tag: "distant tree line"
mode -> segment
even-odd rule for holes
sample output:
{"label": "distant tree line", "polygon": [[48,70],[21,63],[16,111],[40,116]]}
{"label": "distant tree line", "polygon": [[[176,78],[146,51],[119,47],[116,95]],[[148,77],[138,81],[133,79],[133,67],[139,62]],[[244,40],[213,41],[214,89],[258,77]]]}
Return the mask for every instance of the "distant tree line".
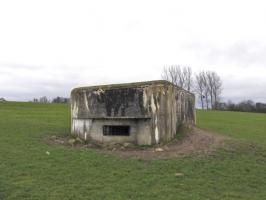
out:
{"label": "distant tree line", "polygon": [[162,74],[162,78],[169,81],[178,86],[189,91],[195,92],[199,100],[202,109],[217,109],[221,99],[222,89],[222,81],[220,77],[216,72],[212,71],[201,71],[197,73],[193,74],[191,67],[188,66],[172,65],[164,67]]}
{"label": "distant tree line", "polygon": [[226,102],[228,103],[219,103],[218,110],[234,111],[247,112],[251,112],[266,113],[266,103],[256,102],[258,103],[256,103],[251,100],[246,100],[238,103],[234,103],[231,101]]}
{"label": "distant tree line", "polygon": [[4,98],[0,98],[0,102],[5,102],[7,100]]}
{"label": "distant tree line", "polygon": [[52,99],[51,100],[46,97],[47,96],[43,96],[39,98],[35,98],[30,102],[41,103],[69,103],[69,98],[61,97],[59,97],[59,96]]}

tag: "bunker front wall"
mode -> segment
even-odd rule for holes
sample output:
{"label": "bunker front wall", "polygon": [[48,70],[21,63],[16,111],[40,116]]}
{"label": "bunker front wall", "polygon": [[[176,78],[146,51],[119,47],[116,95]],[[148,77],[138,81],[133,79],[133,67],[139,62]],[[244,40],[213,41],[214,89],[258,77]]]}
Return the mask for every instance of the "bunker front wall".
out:
{"label": "bunker front wall", "polygon": [[[71,94],[71,107],[72,129],[72,134],[76,135],[86,140],[94,140],[100,142],[115,142],[119,143],[126,142],[130,142],[142,145],[146,145],[157,144],[161,142],[170,141],[176,134],[178,126],[182,123],[190,123],[194,124],[194,106],[195,100],[193,95],[170,84],[151,84],[137,87],[115,88],[82,88],[74,89]],[[130,126],[130,136],[104,136],[102,127],[106,125],[125,125]]]}

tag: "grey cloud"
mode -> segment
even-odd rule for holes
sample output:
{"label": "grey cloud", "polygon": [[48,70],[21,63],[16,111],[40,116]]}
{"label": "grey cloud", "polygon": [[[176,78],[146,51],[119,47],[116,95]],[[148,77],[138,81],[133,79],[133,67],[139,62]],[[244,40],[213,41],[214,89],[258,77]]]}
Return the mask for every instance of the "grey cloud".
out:
{"label": "grey cloud", "polygon": [[204,64],[203,68],[204,67],[218,72],[222,78],[224,86],[223,95],[223,100],[226,101],[230,99],[236,102],[244,100],[250,99],[254,101],[266,102],[266,94],[265,90],[266,86],[266,81],[264,77],[266,77],[266,44],[255,41],[239,41],[230,45],[218,46],[209,43],[205,44],[201,42],[193,42],[186,46],[186,49],[194,56],[195,60],[199,62],[199,65]]}
{"label": "grey cloud", "polygon": [[57,96],[69,96],[69,92],[73,87],[79,79],[79,75],[72,70],[66,68],[62,70],[51,67],[29,66],[13,64],[0,64],[0,83],[3,87],[0,87],[0,97],[3,97],[9,100],[20,100],[27,101],[33,98],[37,98],[44,95],[50,98]]}
{"label": "grey cloud", "polygon": [[70,91],[75,87],[97,84],[110,83],[113,81],[109,77],[101,72],[102,68],[93,69],[90,67],[78,66],[80,67],[58,66],[43,66],[45,67],[33,66],[33,65],[28,67],[23,65],[11,64],[0,64],[0,85],[3,85],[0,88],[0,97],[3,97],[9,100],[19,100],[26,101],[43,96],[47,96],[48,98],[52,98],[58,96],[64,96],[66,97],[70,95]]}
{"label": "grey cloud", "polygon": [[0,63],[0,72],[4,70],[5,69],[19,69],[34,70],[38,70],[43,68],[45,66],[37,65],[26,65],[13,63],[1,62]]}
{"label": "grey cloud", "polygon": [[226,62],[231,62],[235,64],[238,64],[244,67],[247,67],[251,65],[266,65],[266,56],[265,58],[266,52],[266,44],[262,44],[257,42],[238,42],[226,48],[220,49],[214,49],[210,51],[208,56],[212,61],[219,60],[223,60]]}
{"label": "grey cloud", "polygon": [[265,90],[266,86],[266,80],[259,80],[255,79],[243,80],[225,79],[224,82],[224,90],[223,92],[224,100],[231,100],[237,102],[244,100],[248,100],[250,99],[257,102],[266,102],[266,94]]}
{"label": "grey cloud", "polygon": [[248,67],[251,65],[255,65],[266,66],[266,44],[256,41],[239,41],[225,47],[216,46],[209,43],[205,44],[201,42],[194,42],[184,46],[197,57],[203,57],[211,64],[223,63],[224,64],[232,64],[238,66],[244,67]]}

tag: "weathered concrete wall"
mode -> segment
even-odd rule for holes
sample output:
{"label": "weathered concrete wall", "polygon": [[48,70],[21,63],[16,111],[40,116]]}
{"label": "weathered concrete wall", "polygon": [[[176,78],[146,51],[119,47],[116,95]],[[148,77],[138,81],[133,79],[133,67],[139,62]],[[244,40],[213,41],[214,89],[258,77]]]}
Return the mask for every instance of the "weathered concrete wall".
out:
{"label": "weathered concrete wall", "polygon": [[73,115],[79,118],[110,117],[132,117],[136,118],[138,117],[142,117],[150,113],[144,108],[143,103],[143,89],[139,88],[129,88],[105,89],[97,88],[99,89],[88,90],[84,89],[73,91],[71,97],[73,108]]}
{"label": "weathered concrete wall", "polygon": [[[178,126],[182,123],[195,124],[195,113],[194,111],[195,99],[194,95],[175,86],[166,81],[154,81],[152,82],[139,83],[81,88],[74,89],[71,94],[72,133],[86,140],[92,139],[101,142],[130,142],[140,144],[156,144],[162,142],[170,141],[176,134]],[[130,136],[103,136],[102,129],[103,125],[127,125],[131,127]]]}
{"label": "weathered concrete wall", "polygon": [[[151,144],[150,129],[150,120],[145,119],[141,120],[137,119],[131,120],[133,119],[118,119],[114,120],[106,119],[72,119],[72,133],[85,140],[93,140],[95,141],[105,143],[103,142],[122,143],[129,142],[137,144]],[[130,136],[104,136],[103,133],[103,128],[101,128],[105,125],[126,125],[130,126]]]}

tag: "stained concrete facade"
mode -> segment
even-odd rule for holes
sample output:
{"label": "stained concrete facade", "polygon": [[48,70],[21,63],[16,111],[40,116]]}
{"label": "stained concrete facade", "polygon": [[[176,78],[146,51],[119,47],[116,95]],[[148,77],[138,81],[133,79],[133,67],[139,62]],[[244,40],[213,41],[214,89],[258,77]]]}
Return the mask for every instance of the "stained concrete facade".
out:
{"label": "stained concrete facade", "polygon": [[[144,82],[124,84],[105,85],[99,86],[75,88],[71,93],[71,133],[85,140],[90,140],[102,143],[123,143],[128,142],[140,145],[152,145],[167,142],[174,138],[180,125],[184,123],[191,125],[195,125],[195,95],[176,86],[167,81],[151,81],[149,82]],[[123,131],[129,131],[124,135],[116,134],[115,131]],[[107,135],[104,133],[104,127],[107,127]]]}

